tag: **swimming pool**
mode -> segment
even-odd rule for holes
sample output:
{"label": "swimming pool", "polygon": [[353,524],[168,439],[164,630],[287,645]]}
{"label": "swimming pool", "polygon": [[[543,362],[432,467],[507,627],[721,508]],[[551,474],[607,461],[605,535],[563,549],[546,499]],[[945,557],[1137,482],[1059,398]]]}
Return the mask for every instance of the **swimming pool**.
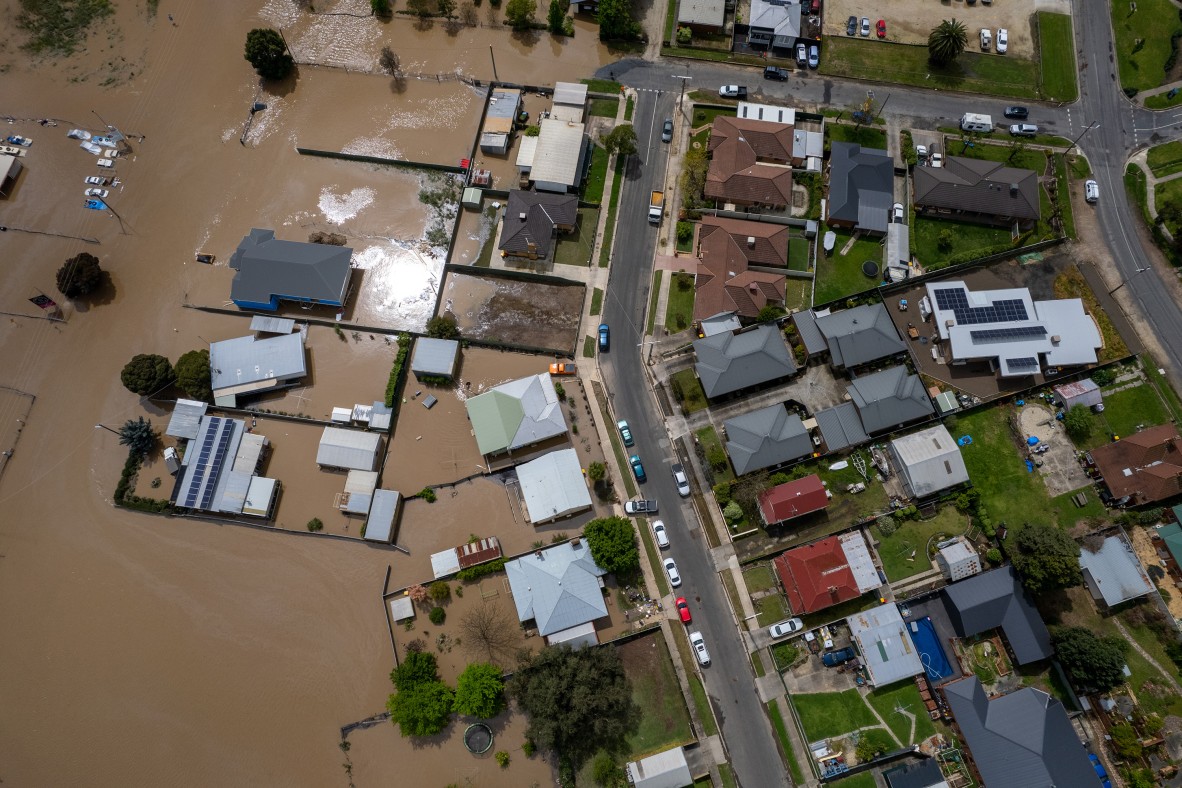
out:
{"label": "swimming pool", "polygon": [[920,659],[929,679],[934,682],[947,678],[953,674],[952,668],[948,661],[930,617],[926,617],[910,622],[909,627],[910,635],[917,649]]}

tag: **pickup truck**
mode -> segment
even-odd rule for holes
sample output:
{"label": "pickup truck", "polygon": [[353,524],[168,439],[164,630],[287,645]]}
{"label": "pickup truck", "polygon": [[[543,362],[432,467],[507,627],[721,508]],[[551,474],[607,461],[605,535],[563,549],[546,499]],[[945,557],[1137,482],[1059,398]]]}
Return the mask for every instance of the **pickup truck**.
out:
{"label": "pickup truck", "polygon": [[575,364],[571,363],[551,363],[549,366],[549,373],[554,376],[569,375],[573,375],[577,374],[577,368]]}
{"label": "pickup truck", "polygon": [[663,217],[664,210],[663,206],[664,200],[664,195],[663,191],[652,191],[650,197],[650,202],[648,214],[648,220],[650,224],[659,224]]}
{"label": "pickup truck", "polygon": [[625,512],[629,515],[633,515],[654,514],[658,512],[658,505],[656,501],[650,500],[639,499],[637,500],[629,501],[625,503]]}

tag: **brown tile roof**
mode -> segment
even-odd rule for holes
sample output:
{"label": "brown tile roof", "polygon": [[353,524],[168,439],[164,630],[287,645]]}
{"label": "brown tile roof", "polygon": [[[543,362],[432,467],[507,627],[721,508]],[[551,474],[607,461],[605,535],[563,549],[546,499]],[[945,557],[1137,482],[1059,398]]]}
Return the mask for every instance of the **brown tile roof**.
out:
{"label": "brown tile roof", "polygon": [[711,160],[704,191],[707,197],[728,201],[772,205],[789,205],[791,198],[791,160],[793,137],[793,126],[787,124],[723,116],[715,119],[708,146]]}
{"label": "brown tile roof", "polygon": [[[749,270],[748,265],[786,266],[789,230],[786,226],[707,216],[701,223],[699,233],[699,263],[696,284],[694,319],[700,320],[722,312],[736,311],[742,316],[754,318],[767,303],[781,303],[786,299],[784,275]],[[748,246],[748,238],[754,238],[754,245]]]}
{"label": "brown tile roof", "polygon": [[751,151],[754,160],[766,162],[790,163],[792,158],[794,126],[784,123],[727,116],[718,116],[712,126],[708,150],[713,152],[727,140],[734,139],[742,141],[744,147]]}
{"label": "brown tile roof", "polygon": [[1116,498],[1132,496],[1136,504],[1155,502],[1182,493],[1182,439],[1174,425],[1166,424],[1141,431],[1131,436],[1092,450],[1091,454],[1111,494]]}

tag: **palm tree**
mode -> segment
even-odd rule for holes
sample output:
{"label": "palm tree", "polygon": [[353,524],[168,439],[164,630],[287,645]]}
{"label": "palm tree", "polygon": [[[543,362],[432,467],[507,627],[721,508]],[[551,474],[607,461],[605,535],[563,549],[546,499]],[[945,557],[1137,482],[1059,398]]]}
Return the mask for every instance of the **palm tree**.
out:
{"label": "palm tree", "polygon": [[118,443],[128,446],[130,450],[140,456],[147,456],[157,444],[158,436],[150,422],[141,416],[136,420],[128,420],[119,431],[120,438]]}
{"label": "palm tree", "polygon": [[964,51],[967,41],[967,33],[964,24],[954,19],[942,21],[929,35],[928,44],[930,61],[938,65],[945,65],[952,62]]}

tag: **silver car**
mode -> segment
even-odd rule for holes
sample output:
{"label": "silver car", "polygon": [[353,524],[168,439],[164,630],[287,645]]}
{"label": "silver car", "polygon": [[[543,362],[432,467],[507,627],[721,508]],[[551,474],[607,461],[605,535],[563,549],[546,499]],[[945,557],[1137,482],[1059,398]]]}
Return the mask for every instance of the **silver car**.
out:
{"label": "silver car", "polygon": [[801,631],[804,627],[801,618],[792,618],[777,623],[770,626],[768,631],[771,638],[776,639]]}
{"label": "silver car", "polygon": [[678,492],[681,497],[690,497],[691,490],[688,478],[682,465],[676,463],[671,466],[671,470],[677,487]]}
{"label": "silver car", "polygon": [[666,119],[663,124],[662,131],[662,141],[667,143],[671,141],[673,134],[673,123],[672,119]]}
{"label": "silver car", "polygon": [[663,566],[669,578],[671,586],[675,588],[680,586],[682,581],[674,560],[672,558],[668,558],[663,561]]}
{"label": "silver car", "polygon": [[704,638],[699,631],[689,632],[689,640],[699,663],[703,666],[709,666],[711,663],[711,659],[705,643]]}

